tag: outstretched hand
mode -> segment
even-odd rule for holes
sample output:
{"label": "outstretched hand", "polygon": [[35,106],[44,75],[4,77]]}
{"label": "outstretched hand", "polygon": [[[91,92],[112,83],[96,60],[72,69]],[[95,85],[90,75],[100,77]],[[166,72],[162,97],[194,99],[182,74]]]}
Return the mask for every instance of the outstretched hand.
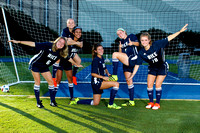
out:
{"label": "outstretched hand", "polygon": [[12,40],[7,41],[9,42],[16,43],[20,43],[22,41]]}
{"label": "outstretched hand", "polygon": [[180,31],[181,32],[185,32],[183,31],[187,30],[187,28],[188,24],[186,24]]}

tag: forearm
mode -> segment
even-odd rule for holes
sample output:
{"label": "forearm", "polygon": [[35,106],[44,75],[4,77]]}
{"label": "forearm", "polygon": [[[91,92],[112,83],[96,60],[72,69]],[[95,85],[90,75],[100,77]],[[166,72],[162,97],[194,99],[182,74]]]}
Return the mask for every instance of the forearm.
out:
{"label": "forearm", "polygon": [[132,42],[133,45],[138,46],[139,46],[139,42]]}
{"label": "forearm", "polygon": [[106,68],[105,71],[108,76],[110,75],[110,74]]}
{"label": "forearm", "polygon": [[171,35],[170,35],[166,38],[168,38],[168,41],[170,41],[176,37],[182,32],[179,31],[175,33]]}

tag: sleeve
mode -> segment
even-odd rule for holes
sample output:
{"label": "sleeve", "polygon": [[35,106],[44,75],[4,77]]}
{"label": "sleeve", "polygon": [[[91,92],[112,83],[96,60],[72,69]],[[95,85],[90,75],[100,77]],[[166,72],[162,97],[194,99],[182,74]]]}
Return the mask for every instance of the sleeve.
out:
{"label": "sleeve", "polygon": [[92,64],[91,73],[95,73],[98,74],[98,60],[94,59],[93,58]]}
{"label": "sleeve", "polygon": [[168,38],[164,38],[166,39],[159,40],[154,42],[154,43],[151,45],[156,46],[154,47],[158,49],[167,47],[169,44]]}
{"label": "sleeve", "polygon": [[66,37],[67,37],[66,30],[64,28],[61,34],[61,36]]}
{"label": "sleeve", "polygon": [[52,48],[52,43],[48,42],[44,42],[40,43],[36,42],[35,45],[36,50],[38,51]]}
{"label": "sleeve", "polygon": [[130,34],[130,40],[136,42],[138,42],[138,39],[136,35],[132,34]]}
{"label": "sleeve", "polygon": [[138,57],[136,61],[136,65],[142,65],[143,61],[142,57],[141,59],[141,54],[139,52]]}

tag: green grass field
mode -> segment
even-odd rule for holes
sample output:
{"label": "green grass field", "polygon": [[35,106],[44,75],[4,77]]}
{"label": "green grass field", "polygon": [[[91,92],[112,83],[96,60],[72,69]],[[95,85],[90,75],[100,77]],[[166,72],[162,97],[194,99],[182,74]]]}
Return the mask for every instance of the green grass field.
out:
{"label": "green grass field", "polygon": [[[56,132],[62,133],[67,132],[86,132],[84,133],[93,132],[112,132],[119,133],[126,132],[133,133],[137,132],[160,133],[196,133],[200,131],[200,111],[199,101],[191,101],[161,100],[161,109],[156,111],[149,109],[145,109],[145,106],[148,101],[144,100],[136,100],[136,107],[124,107],[120,110],[108,109],[106,106],[108,102],[108,99],[102,99],[99,106],[79,105],[68,105],[69,99],[65,98],[57,99],[58,107],[51,107],[49,104],[49,98],[43,98],[43,104],[45,107],[44,109],[40,109],[36,107],[36,102],[35,98],[29,98],[28,96],[20,97],[4,96],[0,98],[0,133],[15,132],[39,132],[43,133]],[[114,101],[118,104],[122,104],[125,100],[119,100],[119,99]]]}

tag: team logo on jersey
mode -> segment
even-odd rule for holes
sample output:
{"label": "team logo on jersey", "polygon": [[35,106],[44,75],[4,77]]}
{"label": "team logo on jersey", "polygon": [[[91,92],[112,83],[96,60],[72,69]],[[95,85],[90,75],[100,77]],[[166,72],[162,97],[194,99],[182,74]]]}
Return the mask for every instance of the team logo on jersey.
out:
{"label": "team logo on jersey", "polygon": [[49,51],[52,51],[52,49],[49,49]]}
{"label": "team logo on jersey", "polygon": [[146,55],[146,53],[143,54]]}

